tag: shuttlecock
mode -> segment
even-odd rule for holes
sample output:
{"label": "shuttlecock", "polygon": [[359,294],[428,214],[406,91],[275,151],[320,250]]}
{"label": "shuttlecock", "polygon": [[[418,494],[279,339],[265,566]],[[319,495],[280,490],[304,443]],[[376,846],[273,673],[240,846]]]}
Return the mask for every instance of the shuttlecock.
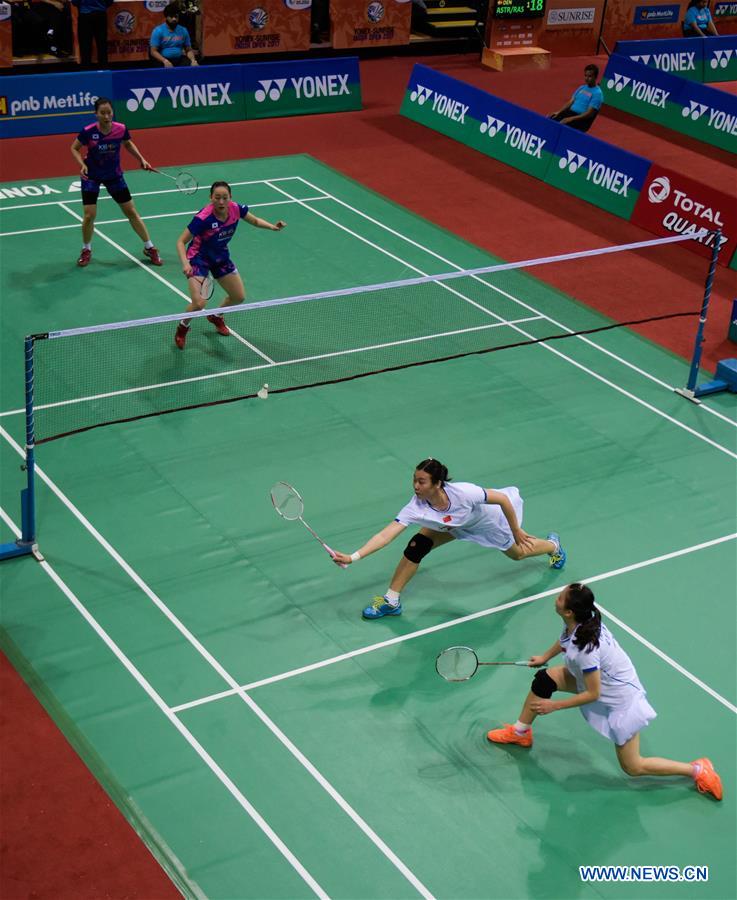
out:
{"label": "shuttlecock", "polygon": [[262,387],[257,393],[258,398],[263,400],[268,399],[268,384],[264,383]]}

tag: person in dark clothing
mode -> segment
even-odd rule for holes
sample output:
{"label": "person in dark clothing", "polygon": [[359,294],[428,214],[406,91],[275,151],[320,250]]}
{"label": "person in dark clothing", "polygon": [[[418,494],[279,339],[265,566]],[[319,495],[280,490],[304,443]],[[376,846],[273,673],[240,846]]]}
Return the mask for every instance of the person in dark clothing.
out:
{"label": "person in dark clothing", "polygon": [[71,0],[78,9],[78,36],[80,52],[80,64],[84,67],[90,67],[92,63],[92,45],[94,40],[97,51],[97,66],[102,67],[107,66],[108,61],[107,52],[107,10],[112,4],[114,0]]}

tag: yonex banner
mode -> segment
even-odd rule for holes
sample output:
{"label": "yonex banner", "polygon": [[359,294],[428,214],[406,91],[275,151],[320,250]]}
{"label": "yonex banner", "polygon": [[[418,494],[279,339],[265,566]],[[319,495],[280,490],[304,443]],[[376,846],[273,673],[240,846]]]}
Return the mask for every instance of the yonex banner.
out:
{"label": "yonex banner", "polygon": [[703,58],[705,41],[701,39],[689,39],[680,38],[676,39],[618,41],[615,46],[614,54],[626,57],[648,66],[695,81],[703,82]]}
{"label": "yonex banner", "polygon": [[401,109],[402,115],[478,150],[487,155],[544,180],[551,158],[551,153],[563,126],[545,117],[510,103],[418,63],[413,69]]}
{"label": "yonex banner", "polygon": [[95,99],[99,96],[112,96],[112,76],[109,71],[50,75],[6,76],[0,83],[0,138],[64,133],[77,134],[84,124],[94,118],[93,107]]}
{"label": "yonex banner", "polygon": [[550,184],[626,219],[630,219],[651,164],[649,160],[635,155],[584,133],[562,126],[554,155],[545,180]]}
{"label": "yonex banner", "polygon": [[117,71],[113,73],[113,90],[116,107],[116,115],[132,129],[167,125],[190,124],[215,121],[240,120],[245,118],[242,65],[226,65]]}
{"label": "yonex banner", "polygon": [[677,129],[695,138],[733,153],[737,153],[737,96],[726,91],[700,84],[684,81],[682,90],[678,98],[678,103],[680,107],[681,121]]}
{"label": "yonex banner", "polygon": [[361,109],[361,96],[358,57],[344,57],[338,58],[251,64],[243,67],[246,117],[250,119],[352,110]]}
{"label": "yonex banner", "polygon": [[[668,169],[653,164],[648,175],[631,219],[632,222],[660,236],[695,233],[703,228],[722,231],[722,247],[719,258],[721,265],[728,266],[735,250],[735,237],[737,233],[737,205],[730,194],[722,192]],[[694,241],[688,243],[689,248],[708,256],[711,252],[712,236],[707,236],[701,243]]]}
{"label": "yonex banner", "polygon": [[690,85],[686,80],[617,54],[613,54],[609,59],[605,72],[600,84],[604,97],[605,103],[613,107],[675,130],[683,131],[681,108],[678,99],[685,86]]}
{"label": "yonex banner", "polygon": [[704,55],[703,66],[704,76],[702,80],[707,83],[716,82],[732,81],[737,80],[737,35],[729,35],[722,37],[710,37],[702,41],[704,48]]}
{"label": "yonex banner", "polygon": [[713,18],[717,21],[724,21],[731,18],[737,18],[737,0],[717,0],[713,8]]}

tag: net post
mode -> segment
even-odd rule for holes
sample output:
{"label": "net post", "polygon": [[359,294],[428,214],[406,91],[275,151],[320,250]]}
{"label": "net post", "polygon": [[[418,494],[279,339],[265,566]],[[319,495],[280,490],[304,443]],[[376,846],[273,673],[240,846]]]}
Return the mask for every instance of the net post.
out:
{"label": "net post", "polygon": [[705,283],[704,294],[699,317],[699,322],[695,339],[693,355],[686,387],[675,391],[677,393],[696,403],[700,402],[697,398],[696,385],[702,353],[705,327],[715,273],[722,240],[722,230],[715,230],[710,263]]}
{"label": "net post", "polygon": [[22,467],[26,473],[26,487],[21,490],[21,536],[14,542],[0,545],[0,560],[27,555],[34,555],[39,561],[43,559],[38,549],[36,538],[35,493],[35,437],[33,395],[34,373],[34,336],[27,336],[24,342],[25,372],[25,416],[26,422],[25,461]]}

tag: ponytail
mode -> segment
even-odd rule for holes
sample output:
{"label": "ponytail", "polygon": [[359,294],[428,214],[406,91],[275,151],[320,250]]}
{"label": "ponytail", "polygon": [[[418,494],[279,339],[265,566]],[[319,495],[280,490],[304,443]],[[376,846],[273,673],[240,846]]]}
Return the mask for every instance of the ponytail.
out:
{"label": "ponytail", "polygon": [[434,458],[426,458],[419,463],[416,467],[416,471],[424,471],[430,475],[432,483],[442,485],[451,480],[449,476],[447,467]]}
{"label": "ponytail", "polygon": [[594,595],[590,588],[580,583],[573,583],[568,586],[566,593],[566,608],[572,612],[575,620],[578,625],[573,642],[580,649],[584,649],[589,646],[598,648],[601,625],[601,615],[594,602]]}

